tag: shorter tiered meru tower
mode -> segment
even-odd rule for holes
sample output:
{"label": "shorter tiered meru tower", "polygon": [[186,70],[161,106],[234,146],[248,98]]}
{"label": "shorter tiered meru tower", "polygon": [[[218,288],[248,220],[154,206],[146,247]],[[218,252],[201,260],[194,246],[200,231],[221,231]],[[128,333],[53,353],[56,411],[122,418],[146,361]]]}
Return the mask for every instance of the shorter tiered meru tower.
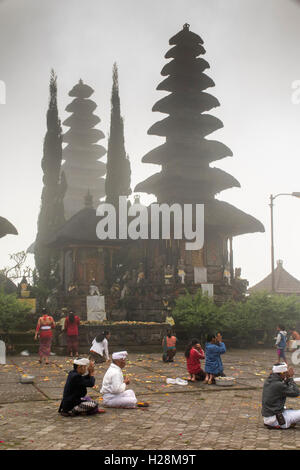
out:
{"label": "shorter tiered meru tower", "polygon": [[63,135],[63,142],[68,143],[63,150],[63,158],[65,161],[62,166],[62,170],[65,174],[67,185],[67,189],[64,200],[65,216],[67,220],[82,209],[83,201],[87,193],[90,193],[96,206],[99,204],[99,199],[105,195],[105,181],[103,177],[106,172],[106,165],[102,162],[98,160],[106,154],[106,149],[101,145],[96,143],[105,137],[104,132],[94,127],[100,122],[100,118],[93,113],[97,107],[96,103],[89,98],[95,91],[80,79],[68,94],[75,99],[66,107],[66,111],[72,113],[62,124],[71,128]]}
{"label": "shorter tiered meru tower", "polygon": [[189,25],[185,24],[182,30],[170,39],[169,43],[172,47],[165,55],[165,59],[173,59],[163,67],[161,74],[165,77],[156,89],[170,92],[153,106],[153,111],[169,114],[166,118],[157,122],[149,129],[148,134],[166,137],[165,143],[146,154],[141,161],[145,163],[161,165],[161,170],[136,186],[135,191],[148,193],[156,195],[158,203],[204,204],[205,218],[205,240],[203,250],[185,251],[185,240],[167,240],[145,242],[147,251],[151,258],[148,262],[148,270],[153,273],[162,268],[162,264],[174,273],[184,272],[186,284],[209,284],[208,291],[213,291],[217,301],[229,295],[234,282],[232,247],[232,238],[238,235],[256,232],[264,232],[264,227],[258,220],[227,203],[216,199],[216,194],[233,187],[240,187],[239,183],[234,177],[220,169],[209,166],[213,162],[232,155],[231,149],[216,140],[208,140],[206,136],[223,127],[223,122],[208,113],[219,105],[219,101],[205,90],[214,86],[214,81],[203,72],[210,67],[208,62],[201,57],[205,54],[202,38],[189,30]]}

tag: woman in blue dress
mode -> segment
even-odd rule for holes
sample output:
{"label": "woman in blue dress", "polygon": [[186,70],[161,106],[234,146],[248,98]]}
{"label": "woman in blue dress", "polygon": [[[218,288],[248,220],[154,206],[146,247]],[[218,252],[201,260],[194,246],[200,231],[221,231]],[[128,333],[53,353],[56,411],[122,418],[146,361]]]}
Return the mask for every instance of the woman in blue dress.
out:
{"label": "woman in blue dress", "polygon": [[204,382],[210,385],[214,382],[214,378],[222,373],[222,367],[221,354],[225,354],[226,350],[224,343],[219,343],[217,340],[215,335],[210,334],[207,338],[207,342],[205,346],[205,367],[206,377]]}

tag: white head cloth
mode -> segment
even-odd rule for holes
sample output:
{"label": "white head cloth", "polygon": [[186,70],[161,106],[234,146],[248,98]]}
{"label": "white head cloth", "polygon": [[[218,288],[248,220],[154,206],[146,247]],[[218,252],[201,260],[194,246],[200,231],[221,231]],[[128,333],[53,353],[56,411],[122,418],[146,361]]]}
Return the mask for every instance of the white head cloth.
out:
{"label": "white head cloth", "polygon": [[274,374],[275,373],[283,373],[288,371],[288,368],[286,364],[284,363],[279,365],[274,365],[272,370]]}
{"label": "white head cloth", "polygon": [[90,362],[89,359],[85,358],[80,358],[82,359],[75,359],[73,362],[73,364],[80,365],[84,366],[89,365]]}
{"label": "white head cloth", "polygon": [[112,360],[115,360],[126,359],[128,355],[127,351],[120,351],[122,352],[117,352],[112,354]]}

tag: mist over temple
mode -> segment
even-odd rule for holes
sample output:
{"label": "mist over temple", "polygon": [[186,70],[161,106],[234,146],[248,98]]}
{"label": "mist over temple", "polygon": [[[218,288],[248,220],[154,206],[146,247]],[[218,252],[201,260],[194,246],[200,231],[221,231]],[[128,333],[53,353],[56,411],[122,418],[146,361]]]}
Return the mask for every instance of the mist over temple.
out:
{"label": "mist over temple", "polygon": [[188,0],[141,1],[69,0],[0,0],[0,216],[0,449],[97,450],[99,464],[202,464],[198,450],[296,449],[300,446],[296,428],[300,420],[297,402],[300,395],[300,284],[297,272],[297,240],[299,200],[299,104],[300,64],[295,45],[300,42],[300,3],[292,0]]}

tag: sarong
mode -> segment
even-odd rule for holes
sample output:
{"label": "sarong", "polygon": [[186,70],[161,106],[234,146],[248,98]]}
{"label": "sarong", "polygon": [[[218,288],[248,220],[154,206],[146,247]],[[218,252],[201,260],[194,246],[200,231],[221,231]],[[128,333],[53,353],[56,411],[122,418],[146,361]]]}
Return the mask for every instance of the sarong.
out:
{"label": "sarong", "polygon": [[90,354],[89,359],[94,361],[97,364],[101,363],[106,362],[106,358],[103,356],[99,354],[94,351],[90,350]]}
{"label": "sarong", "polygon": [[264,417],[264,424],[271,427],[279,427],[283,429],[287,429],[292,425],[300,422],[300,410],[284,410],[282,414],[283,414],[285,420],[285,424],[280,426],[275,415],[270,417]]}
{"label": "sarong", "polygon": [[163,357],[163,361],[166,362],[172,362],[174,357],[176,353],[176,348],[174,347],[166,347],[166,350],[164,350]]}
{"label": "sarong", "polygon": [[79,344],[78,339],[78,335],[67,335],[67,345],[68,353],[74,353],[78,352],[78,346]]}
{"label": "sarong", "polygon": [[108,393],[103,395],[103,405],[107,407],[118,408],[120,407],[125,408],[136,408],[137,400],[135,394],[132,390],[127,390],[123,392],[118,394],[112,394]]}
{"label": "sarong", "polygon": [[51,349],[52,337],[40,337],[40,342],[39,355],[48,357],[50,354]]}
{"label": "sarong", "polygon": [[89,399],[88,401],[83,401],[72,409],[71,414],[76,415],[89,415],[94,414],[98,412],[98,403],[93,400]]}

